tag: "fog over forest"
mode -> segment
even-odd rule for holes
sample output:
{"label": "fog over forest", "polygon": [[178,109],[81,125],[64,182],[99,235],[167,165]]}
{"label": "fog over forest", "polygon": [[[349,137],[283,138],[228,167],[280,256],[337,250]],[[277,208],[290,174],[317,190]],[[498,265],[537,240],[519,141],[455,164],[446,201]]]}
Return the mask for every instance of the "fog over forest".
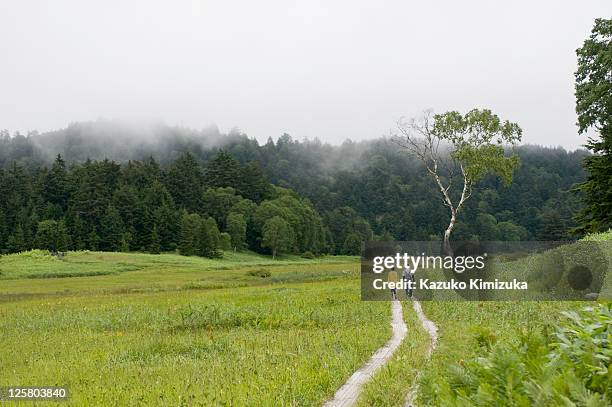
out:
{"label": "fog over forest", "polygon": [[[100,120],[95,122],[73,123],[65,129],[39,134],[9,136],[5,130],[0,139],[0,187],[6,191],[5,213],[14,213],[20,206],[22,215],[9,222],[12,228],[29,224],[34,220],[68,216],[81,190],[98,189],[95,178],[83,178],[83,174],[112,171],[116,180],[109,183],[104,194],[121,195],[118,185],[133,185],[141,189],[143,176],[167,197],[174,211],[186,209],[204,217],[214,216],[221,231],[230,212],[216,213],[214,199],[224,209],[224,199],[244,199],[246,194],[275,200],[287,193],[295,193],[317,212],[311,215],[320,223],[319,235],[324,236],[317,244],[317,251],[341,254],[358,254],[361,241],[372,239],[423,240],[438,239],[448,220],[448,213],[434,183],[421,162],[403,151],[388,138],[356,142],[348,140],[336,146],[317,140],[294,140],[288,133],[262,144],[237,130],[224,135],[215,127],[195,130],[156,123],[143,127],[118,121]],[[511,185],[504,185],[498,177],[491,175],[480,181],[460,218],[455,234],[456,240],[513,240],[528,239],[561,240],[574,238],[570,231],[576,226],[574,215],[582,206],[579,195],[572,189],[586,178],[581,162],[589,153],[585,150],[567,151],[562,148],[523,145],[516,148],[521,163]],[[69,186],[64,193],[75,197],[61,205],[62,211],[38,197],[38,191],[44,190],[49,177],[59,171]],[[147,248],[150,230],[145,227],[140,233],[135,249]],[[240,180],[250,176],[259,192],[249,192]],[[293,192],[274,193],[264,184],[269,183]],[[262,250],[256,238],[248,246],[254,250]],[[236,175],[240,165],[247,172],[240,176]],[[190,190],[191,198],[183,197],[184,190]],[[140,192],[144,196],[153,192],[145,189]],[[28,187],[11,190],[23,183]],[[32,237],[37,226],[32,223]]]}
{"label": "fog over forest", "polygon": [[[245,144],[253,147],[266,145],[235,128],[226,133],[222,133],[217,126],[212,125],[198,130],[179,126],[171,126],[161,122],[138,123],[127,121],[99,119],[95,121],[72,123],[65,128],[41,133],[34,131],[24,135],[17,132],[12,134],[7,130],[0,130],[0,142],[3,147],[0,151],[0,166],[6,166],[13,160],[26,164],[50,164],[60,153],[68,163],[77,163],[90,159],[99,160],[107,158],[121,162],[146,159],[152,157],[163,164],[175,159],[182,153],[188,151],[206,161],[211,152],[238,144]],[[341,144],[330,144],[317,138],[300,140],[303,145],[325,151],[318,165],[324,168],[349,168],[359,160],[364,152],[372,146],[384,140],[388,140],[388,135],[379,138],[363,141],[353,141],[348,138]],[[531,145],[523,145],[522,149],[547,150],[553,151],[560,149]],[[240,159],[247,161],[258,158],[255,156],[242,156],[238,153]],[[268,138],[273,142],[288,135],[287,134]],[[580,147],[575,153],[586,154],[586,150]]]}

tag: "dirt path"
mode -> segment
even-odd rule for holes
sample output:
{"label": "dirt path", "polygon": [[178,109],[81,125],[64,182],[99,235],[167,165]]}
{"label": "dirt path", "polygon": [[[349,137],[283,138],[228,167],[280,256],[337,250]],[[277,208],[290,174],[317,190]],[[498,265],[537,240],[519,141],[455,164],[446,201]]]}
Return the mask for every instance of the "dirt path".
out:
{"label": "dirt path", "polygon": [[[422,310],[420,302],[414,299],[413,303],[413,307],[423,327],[430,337],[430,344],[427,351],[427,359],[430,358],[437,345],[438,340],[437,327],[434,322],[427,318]],[[415,378],[413,387],[410,390],[407,395],[404,407],[413,407],[418,391],[418,383],[422,371],[420,371]]]}
{"label": "dirt path", "polygon": [[386,364],[407,334],[407,327],[403,320],[402,307],[400,301],[392,301],[391,305],[392,309],[392,322],[391,322],[393,334],[391,339],[382,347],[378,349],[367,363],[355,372],[339,390],[335,394],[333,398],[325,403],[323,407],[342,407],[353,406],[356,402],[359,396],[362,387],[373,375],[379,368]]}

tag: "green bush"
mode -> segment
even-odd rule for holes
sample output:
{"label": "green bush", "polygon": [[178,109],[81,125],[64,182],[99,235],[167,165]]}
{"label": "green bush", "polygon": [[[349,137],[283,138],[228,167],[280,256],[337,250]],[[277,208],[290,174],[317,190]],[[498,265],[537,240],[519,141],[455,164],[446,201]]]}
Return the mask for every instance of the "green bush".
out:
{"label": "green bush", "polygon": [[266,278],[270,277],[271,276],[271,272],[267,270],[259,269],[255,270],[251,270],[247,272],[248,275],[257,277]]}
{"label": "green bush", "polygon": [[[555,332],[555,340],[552,346],[551,358],[561,360],[568,366],[572,366],[578,375],[583,381],[588,389],[598,393],[604,394],[612,392],[612,370],[609,368],[612,360],[612,350],[609,346],[612,335],[612,303],[586,308],[581,313],[571,312],[562,312],[570,321]],[[608,400],[612,402],[612,394],[608,394]]]}
{"label": "green bush", "polygon": [[231,240],[231,238],[229,234],[225,232],[219,234],[219,245],[222,250],[227,251],[232,249]]}
{"label": "green bush", "polygon": [[612,241],[612,229],[606,232],[591,234],[583,238],[582,240],[587,241],[600,241],[598,242],[607,241]]}
{"label": "green bush", "polygon": [[310,251],[306,251],[300,256],[303,258],[310,259],[314,259],[316,256]]}
{"label": "green bush", "polygon": [[436,383],[426,383],[420,396],[421,405],[463,406],[467,405],[488,406],[607,406],[612,405],[612,371],[609,367],[612,357],[609,343],[612,336],[612,304],[601,304],[594,307],[585,308],[580,312],[564,312],[566,320],[550,334],[547,329],[519,335],[517,343],[495,343],[485,331],[477,332],[477,339],[483,353],[481,357],[451,365]]}

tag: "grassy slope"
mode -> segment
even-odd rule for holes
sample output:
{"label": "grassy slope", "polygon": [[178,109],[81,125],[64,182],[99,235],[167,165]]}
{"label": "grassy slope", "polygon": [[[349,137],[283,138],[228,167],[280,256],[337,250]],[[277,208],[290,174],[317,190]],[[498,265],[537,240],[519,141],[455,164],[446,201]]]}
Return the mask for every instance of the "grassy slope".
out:
{"label": "grassy slope", "polygon": [[[364,303],[359,300],[358,265],[354,258],[332,258],[320,260],[289,258],[278,261],[250,254],[230,254],[222,261],[166,255],[107,253],[69,253],[63,261],[36,253],[0,257],[0,344],[0,385],[61,385],[70,387],[72,405],[284,405],[319,405],[390,336],[388,303]],[[80,273],[88,277],[31,278],[41,272],[45,277],[65,273]],[[270,278],[252,277],[247,272],[260,269],[271,270]],[[206,287],[231,287],[211,290]]]}

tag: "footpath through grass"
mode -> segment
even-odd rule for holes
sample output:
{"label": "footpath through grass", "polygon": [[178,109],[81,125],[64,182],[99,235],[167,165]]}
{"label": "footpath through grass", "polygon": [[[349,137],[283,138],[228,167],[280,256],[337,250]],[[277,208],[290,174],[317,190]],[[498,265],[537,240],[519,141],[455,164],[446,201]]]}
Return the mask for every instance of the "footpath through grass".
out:
{"label": "footpath through grass", "polygon": [[[424,312],[438,327],[438,346],[429,362],[424,356],[429,340],[408,301],[404,303],[404,318],[408,327],[408,335],[388,366],[382,369],[366,387],[360,401],[359,406],[404,406],[407,389],[414,385],[418,372],[422,371],[416,403],[420,406],[560,406],[608,406],[612,398],[612,351],[609,346],[612,330],[610,313],[604,305],[594,316],[568,318],[563,311],[576,311],[588,306],[597,307],[598,303],[559,301],[421,301]],[[612,231],[591,236],[583,240],[609,242],[612,238]],[[612,252],[609,245],[604,245],[609,261],[612,265]],[[565,326],[559,336],[558,325]],[[554,346],[551,342],[561,342],[562,346]],[[610,289],[609,279],[604,286]]]}
{"label": "footpath through grass", "polygon": [[278,261],[250,254],[229,254],[225,260],[210,260],[177,256],[113,253],[70,253],[62,260],[35,253],[0,257],[0,386],[67,386],[71,392],[69,405],[263,405],[319,405],[326,399],[390,337],[389,304],[385,302],[364,303],[359,299],[358,265],[355,258],[328,258],[317,260],[289,258]]}

